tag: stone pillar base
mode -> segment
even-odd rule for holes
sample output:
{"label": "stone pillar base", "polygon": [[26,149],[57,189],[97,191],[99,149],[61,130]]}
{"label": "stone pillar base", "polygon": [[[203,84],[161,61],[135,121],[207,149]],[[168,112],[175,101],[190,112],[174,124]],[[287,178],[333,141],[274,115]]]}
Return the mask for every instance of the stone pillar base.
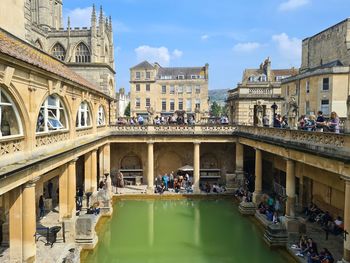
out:
{"label": "stone pillar base", "polygon": [[81,216],[76,220],[75,224],[76,234],[75,241],[84,248],[87,249],[93,249],[96,245],[98,241],[98,238],[95,231],[96,222],[97,222],[98,217],[99,216],[86,214]]}
{"label": "stone pillar base", "polygon": [[257,193],[258,192],[254,192],[253,195],[253,203],[258,204],[262,201],[261,200],[263,194],[259,192]]}
{"label": "stone pillar base", "polygon": [[146,190],[146,194],[154,194],[154,186],[148,186]]}

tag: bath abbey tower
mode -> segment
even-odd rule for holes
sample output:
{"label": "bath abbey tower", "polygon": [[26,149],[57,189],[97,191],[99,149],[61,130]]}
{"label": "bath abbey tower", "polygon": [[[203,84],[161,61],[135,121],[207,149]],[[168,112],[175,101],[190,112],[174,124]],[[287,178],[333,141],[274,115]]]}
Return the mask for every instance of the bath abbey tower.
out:
{"label": "bath abbey tower", "polygon": [[24,31],[15,35],[22,35],[21,38],[26,40],[36,47],[52,55],[66,64],[70,68],[100,88],[105,93],[114,97],[115,89],[114,47],[113,42],[112,19],[104,17],[102,7],[101,7],[98,15],[93,5],[91,17],[91,27],[78,28],[71,25],[68,17],[67,27],[63,28],[62,8],[63,4],[63,0],[21,0],[11,1],[5,0],[11,6],[6,10],[16,10],[11,5],[22,8],[18,14],[13,14],[15,21],[8,21],[7,17],[8,28],[6,28],[6,21],[1,25],[5,25],[4,29],[16,33],[16,26],[19,31]]}

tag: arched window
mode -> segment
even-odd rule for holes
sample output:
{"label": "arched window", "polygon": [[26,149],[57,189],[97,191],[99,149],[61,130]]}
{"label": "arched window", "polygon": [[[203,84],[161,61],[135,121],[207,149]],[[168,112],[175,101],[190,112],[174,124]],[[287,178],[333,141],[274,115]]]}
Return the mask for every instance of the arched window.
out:
{"label": "arched window", "polygon": [[58,59],[62,61],[64,61],[65,60],[66,52],[64,48],[60,43],[56,43],[52,49],[52,55]]}
{"label": "arched window", "polygon": [[57,95],[51,95],[46,98],[40,109],[39,114],[37,120],[36,132],[47,132],[68,129],[68,124],[66,111],[64,106],[60,99]]}
{"label": "arched window", "polygon": [[0,138],[7,137],[5,136],[21,135],[22,133],[22,127],[19,115],[16,107],[10,97],[0,86]]}
{"label": "arched window", "polygon": [[99,106],[97,116],[97,125],[100,126],[105,125],[105,112],[103,106]]}
{"label": "arched window", "polygon": [[84,43],[80,43],[77,47],[75,53],[75,62],[80,63],[89,63],[91,59],[90,58],[90,53],[87,47]]}
{"label": "arched window", "polygon": [[85,101],[80,104],[77,114],[76,123],[76,127],[78,128],[82,128],[91,126],[91,119],[89,107],[86,101]]}

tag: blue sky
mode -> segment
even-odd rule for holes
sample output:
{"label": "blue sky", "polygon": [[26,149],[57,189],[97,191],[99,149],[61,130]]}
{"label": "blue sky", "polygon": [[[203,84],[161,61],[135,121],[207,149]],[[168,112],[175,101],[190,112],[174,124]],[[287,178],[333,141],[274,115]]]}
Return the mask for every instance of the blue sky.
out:
{"label": "blue sky", "polygon": [[146,59],[152,62],[158,62],[163,66],[201,66],[209,62],[210,89],[233,88],[241,80],[243,69],[248,68],[257,68],[264,59],[269,56],[272,61],[272,68],[280,68],[299,67],[301,58],[301,40],[317,33],[345,19],[350,15],[350,0],[69,0],[64,0],[64,17],[71,16],[71,26],[90,26],[91,7],[94,2],[98,10],[102,4],[105,15],[112,15],[114,35],[117,88],[124,87],[129,91],[129,68]]}

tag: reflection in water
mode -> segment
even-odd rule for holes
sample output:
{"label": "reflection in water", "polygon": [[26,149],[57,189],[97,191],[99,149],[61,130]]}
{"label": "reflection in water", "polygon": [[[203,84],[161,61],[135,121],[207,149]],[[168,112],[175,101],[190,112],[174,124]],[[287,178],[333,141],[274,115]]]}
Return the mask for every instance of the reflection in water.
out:
{"label": "reflection in water", "polygon": [[178,201],[119,201],[115,206],[113,218],[105,224],[104,228],[99,237],[100,243],[97,249],[88,255],[86,262],[131,263],[142,263],[146,262],[155,263],[227,263],[239,263],[243,262],[256,263],[264,262],[275,263],[289,262],[278,253],[268,249],[261,238],[261,234],[256,226],[239,214],[236,207],[230,201],[207,201],[203,200],[193,201],[182,200]]}

